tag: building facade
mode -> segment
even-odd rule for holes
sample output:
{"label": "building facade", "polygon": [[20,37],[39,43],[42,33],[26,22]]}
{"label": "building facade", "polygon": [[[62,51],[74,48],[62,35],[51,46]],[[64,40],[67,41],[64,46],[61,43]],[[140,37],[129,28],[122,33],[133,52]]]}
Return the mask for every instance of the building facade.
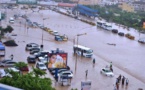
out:
{"label": "building facade", "polygon": [[130,12],[134,12],[134,8],[131,4],[123,2],[124,3],[119,4],[118,7],[125,11]]}

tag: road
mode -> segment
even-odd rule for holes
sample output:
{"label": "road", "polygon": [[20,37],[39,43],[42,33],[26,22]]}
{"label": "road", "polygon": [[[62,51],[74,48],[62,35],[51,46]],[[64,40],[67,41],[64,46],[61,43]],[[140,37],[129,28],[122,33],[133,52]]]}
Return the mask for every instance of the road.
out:
{"label": "road", "polygon": [[[6,47],[6,57],[4,58],[9,58],[10,54],[14,54],[14,60],[27,62],[26,61],[26,59],[29,54],[29,53],[25,51],[25,46],[27,43],[34,42],[40,44],[42,44],[42,34],[43,32],[44,40],[43,38],[44,49],[51,50],[55,50],[53,49],[59,48],[68,52],[68,64],[73,71],[74,73],[74,77],[71,82],[71,84],[72,85],[63,87],[58,84],[53,84],[54,87],[55,85],[56,90],[71,90],[71,88],[78,88],[78,90],[80,90],[81,86],[81,81],[88,80],[93,82],[92,83],[91,90],[113,90],[113,84],[115,84],[116,79],[119,75],[120,74],[124,76],[129,79],[129,85],[128,87],[120,85],[120,90],[138,90],[136,89],[141,88],[145,89],[145,74],[144,70],[145,66],[145,60],[144,56],[145,52],[145,45],[143,45],[137,42],[137,40],[141,37],[145,37],[142,33],[139,37],[139,34],[134,30],[132,30],[128,31],[120,27],[116,26],[112,23],[113,27],[119,29],[117,30],[122,31],[126,33],[128,32],[135,36],[135,40],[130,40],[125,37],[121,37],[108,31],[106,31],[96,27],[97,26],[92,26],[77,20],[57,13],[50,10],[44,10],[39,12],[33,12],[30,10],[22,10],[18,9],[10,10],[8,8],[7,13],[8,13],[6,21],[2,21],[2,25],[5,26],[8,24],[8,18],[18,13],[25,14],[33,21],[38,23],[43,24],[43,18],[49,18],[45,20],[44,21],[44,25],[52,29],[58,31],[61,35],[65,34],[68,36],[69,40],[68,42],[58,42],[54,41],[54,36],[51,35],[47,32],[40,30],[42,29],[36,28],[30,28],[27,30],[25,26],[25,22],[26,21],[21,18],[17,19],[15,23],[16,24],[11,25],[15,28],[14,29],[13,33],[17,33],[17,36],[11,36],[11,38],[15,39],[19,46],[15,47]],[[96,64],[94,68],[92,65],[92,59],[90,59],[82,57],[78,57],[77,65],[77,69],[75,72],[75,63],[76,59],[73,55],[73,44],[74,46],[73,40],[76,39],[76,34],[87,33],[87,35],[80,36],[79,39],[79,44],[82,45],[92,48],[94,52],[93,58],[97,59],[96,60]],[[109,65],[109,61],[113,63],[113,68],[115,76],[112,78],[101,75],[100,72],[101,68],[103,68],[107,65]],[[88,75],[87,79],[85,77],[85,70],[88,70]],[[106,43],[114,43],[117,45],[115,46],[109,45]],[[47,70],[47,77],[53,78],[49,73]],[[22,24],[20,25],[19,21],[20,22],[21,20]]]}

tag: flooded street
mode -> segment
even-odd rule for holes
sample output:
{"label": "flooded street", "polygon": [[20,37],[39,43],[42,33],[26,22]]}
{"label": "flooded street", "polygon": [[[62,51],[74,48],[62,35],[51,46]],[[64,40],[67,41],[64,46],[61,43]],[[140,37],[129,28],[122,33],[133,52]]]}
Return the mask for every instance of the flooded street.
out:
{"label": "flooded street", "polygon": [[[30,26],[27,30],[25,23],[27,22],[22,18],[20,18],[16,20],[15,24],[11,24],[14,29],[13,33],[17,34],[17,36],[11,36],[11,38],[15,39],[18,45],[17,47],[6,47],[6,57],[4,58],[9,58],[10,54],[14,54],[14,60],[27,62],[26,59],[28,55],[29,57],[29,52],[26,52],[25,49],[26,44],[32,42],[37,43],[41,45],[42,41],[44,45],[44,50],[53,50],[57,48],[59,48],[67,52],[68,52],[68,65],[74,73],[74,76],[71,82],[71,85],[69,86],[62,87],[61,85],[57,84],[53,84],[53,85],[56,89],[57,90],[71,90],[71,88],[78,88],[78,90],[81,90],[81,81],[87,80],[92,81],[92,83],[91,90],[113,90],[113,84],[115,84],[116,79],[120,74],[124,76],[129,79],[129,85],[128,87],[120,85],[120,90],[138,90],[136,89],[141,88],[145,89],[145,71],[144,73],[145,65],[145,45],[138,43],[137,39],[145,37],[145,34],[141,34],[140,37],[138,32],[134,30],[127,31],[127,30],[120,27],[120,28],[113,23],[112,22],[113,27],[124,33],[130,33],[135,36],[135,40],[131,40],[125,37],[122,37],[109,31],[104,30],[88,24],[82,22],[73,18],[68,17],[57,13],[50,10],[43,10],[39,12],[34,12],[31,10],[25,10],[15,9],[13,10],[7,9],[7,20],[2,21],[2,25],[4,26],[7,24],[9,24],[8,19],[15,14],[26,14],[32,22],[38,22],[38,23],[50,28],[52,30],[57,31],[62,35],[67,35],[69,39],[67,42],[58,42],[54,40],[54,36],[50,35],[49,33],[38,28],[30,28]],[[73,54],[73,52],[74,38],[76,42],[76,36],[77,34],[81,34],[83,33],[87,33],[86,35],[80,36],[78,38],[78,43],[81,45],[86,46],[92,49],[94,53],[93,58],[95,58],[96,60],[95,68],[94,66],[93,68],[92,59],[82,57],[78,56],[77,61],[77,69],[75,72],[75,64],[76,58]],[[113,64],[113,68],[115,76],[113,77],[107,77],[103,75],[100,74],[100,70],[110,63],[111,61]],[[54,80],[52,75],[51,75],[48,70],[47,73],[49,73],[45,76],[51,78]],[[85,71],[88,70],[88,76],[86,80],[85,76]],[[115,46],[106,44],[108,43],[113,43],[117,45]],[[43,42],[42,40],[42,33],[43,34]],[[47,18],[44,21],[43,18]],[[21,20],[21,24],[19,23]],[[30,67],[31,69],[31,64]]]}

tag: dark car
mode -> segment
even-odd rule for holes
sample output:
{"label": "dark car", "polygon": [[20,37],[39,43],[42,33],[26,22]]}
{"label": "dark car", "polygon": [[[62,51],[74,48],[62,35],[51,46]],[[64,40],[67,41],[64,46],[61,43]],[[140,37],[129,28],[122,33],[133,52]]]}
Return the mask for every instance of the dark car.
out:
{"label": "dark car", "polygon": [[58,35],[56,35],[55,38],[56,41],[63,41],[63,39]]}
{"label": "dark car", "polygon": [[137,41],[143,44],[145,44],[145,39],[140,39]]}
{"label": "dark car", "polygon": [[124,33],[123,32],[119,32],[118,35],[120,36],[124,36]]}
{"label": "dark car", "polygon": [[114,33],[118,33],[118,30],[117,29],[113,29],[112,32]]}
{"label": "dark car", "polygon": [[28,63],[35,63],[36,61],[36,57],[32,55],[30,56],[28,56],[27,59]]}
{"label": "dark car", "polygon": [[[68,69],[60,69],[59,68],[58,73],[60,73],[64,71],[68,71]],[[55,70],[54,69],[51,73],[53,76],[55,74]]]}
{"label": "dark car", "polygon": [[33,47],[29,50],[31,51],[35,50],[39,50],[40,52],[40,48],[38,47]]}

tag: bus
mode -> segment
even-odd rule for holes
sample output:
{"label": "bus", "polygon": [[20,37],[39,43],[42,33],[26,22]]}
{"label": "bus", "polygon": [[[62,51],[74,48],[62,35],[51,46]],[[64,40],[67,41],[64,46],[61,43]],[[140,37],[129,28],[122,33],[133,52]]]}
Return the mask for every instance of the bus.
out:
{"label": "bus", "polygon": [[97,26],[103,28],[103,25],[106,23],[103,21],[97,21]]}
{"label": "bus", "polygon": [[73,46],[74,54],[75,54],[89,58],[91,58],[93,55],[93,50],[87,47],[79,45],[75,45]]}
{"label": "bus", "polygon": [[109,30],[112,30],[112,25],[110,23],[106,23],[103,25],[103,29],[111,31]]}

